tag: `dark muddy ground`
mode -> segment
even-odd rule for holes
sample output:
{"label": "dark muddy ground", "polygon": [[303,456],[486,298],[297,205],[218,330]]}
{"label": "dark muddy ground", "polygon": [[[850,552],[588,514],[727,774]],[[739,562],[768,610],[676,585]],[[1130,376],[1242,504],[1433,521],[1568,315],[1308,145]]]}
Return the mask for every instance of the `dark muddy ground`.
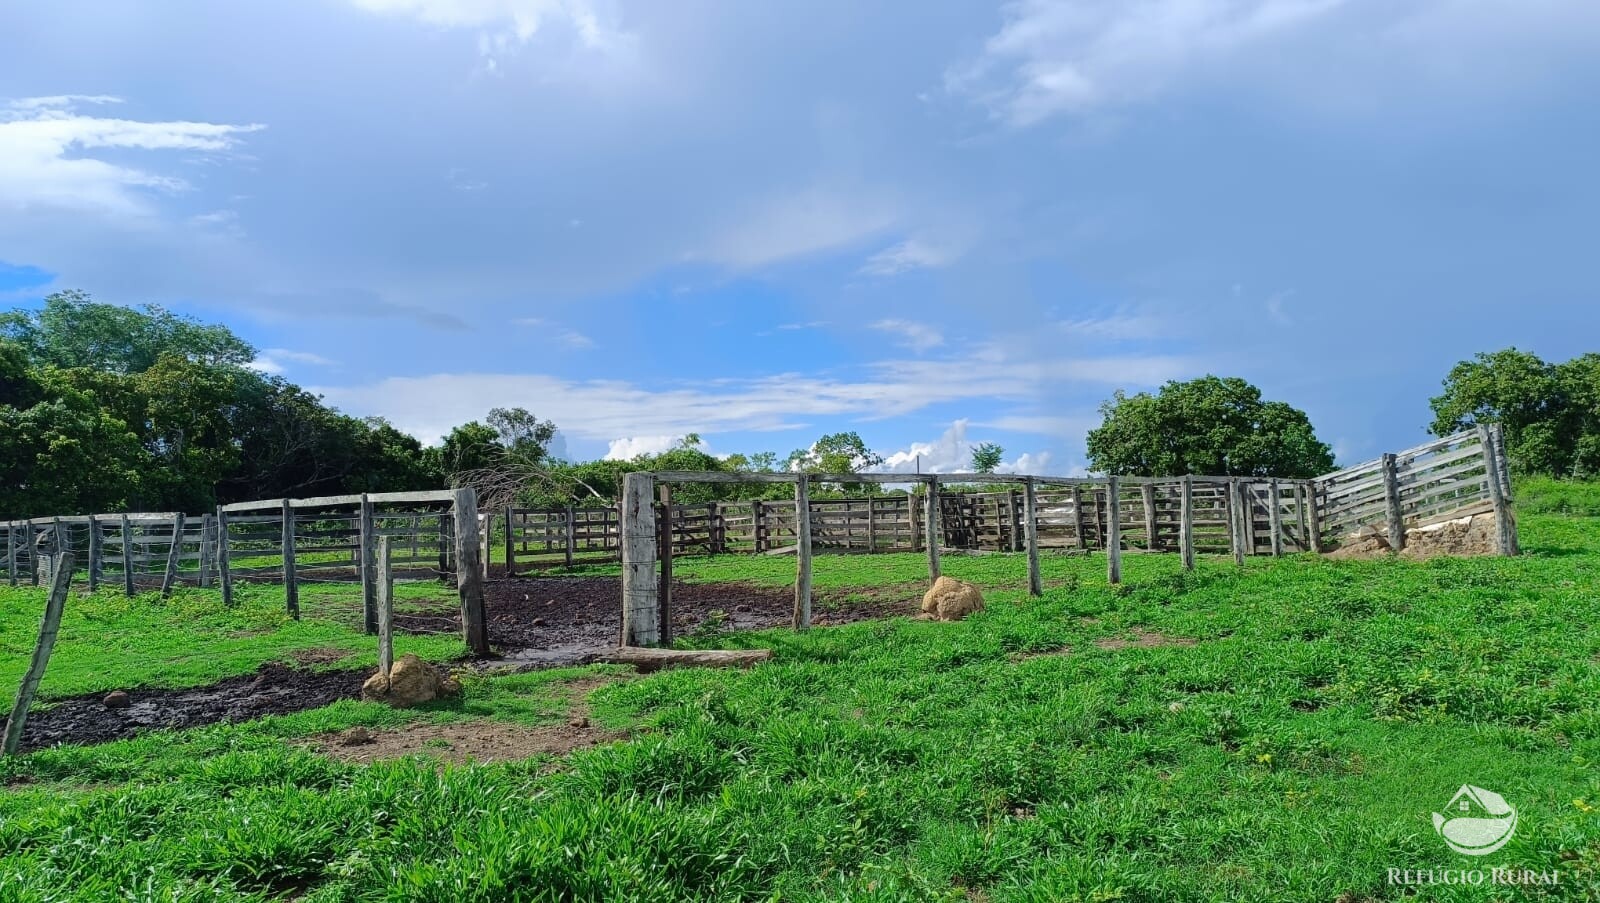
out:
{"label": "dark muddy ground", "polygon": [[357,697],[368,671],[305,671],[270,662],[254,674],[230,678],[209,686],[177,690],[130,688],[125,691],[131,704],[124,708],[108,708],[101,693],[53,701],[47,709],[37,704],[25,723],[22,745],[26,751],[62,743],[96,743],[132,736],[149,730],[190,727],[221,722],[244,721],[271,714],[284,714],[324,706],[340,699]]}
{"label": "dark muddy ground", "polygon": [[[621,630],[621,585],[617,577],[540,577],[489,581],[485,586],[490,641],[506,662],[552,665],[578,664],[595,660],[602,652],[617,645]],[[778,627],[792,623],[793,589],[744,583],[674,583],[672,595],[673,635]],[[819,626],[918,613],[922,586],[912,584],[846,592],[815,592],[812,624]],[[395,615],[398,628],[418,632],[459,629],[459,616],[443,607]]]}
{"label": "dark muddy ground", "polygon": [[[132,736],[144,731],[238,721],[322,707],[340,699],[357,698],[367,670],[308,671],[270,662],[254,674],[230,678],[208,686],[177,690],[126,688],[128,707],[108,708],[101,693],[54,701],[29,714],[23,739],[23,749],[36,749],[62,743],[96,743]],[[621,586],[617,577],[547,577],[490,580],[484,584],[490,639],[499,657],[475,664],[485,667],[504,665],[551,667],[591,662],[618,644],[621,627]],[[780,627],[792,622],[793,589],[742,583],[674,584],[672,616],[674,635]],[[813,625],[821,626],[918,613],[922,586],[907,584],[846,592],[820,591],[813,596]],[[450,601],[433,603],[407,603],[395,616],[396,629],[412,633],[459,632],[459,615]]]}

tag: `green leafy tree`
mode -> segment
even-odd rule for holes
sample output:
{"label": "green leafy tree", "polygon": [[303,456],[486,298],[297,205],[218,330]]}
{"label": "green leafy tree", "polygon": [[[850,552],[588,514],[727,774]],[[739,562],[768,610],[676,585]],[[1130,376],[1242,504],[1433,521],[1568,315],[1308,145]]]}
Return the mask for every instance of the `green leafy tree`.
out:
{"label": "green leafy tree", "polygon": [[971,465],[975,473],[993,473],[1002,461],[1004,450],[1000,445],[990,442],[985,442],[973,447],[971,454]]}
{"label": "green leafy tree", "polygon": [[1476,355],[1472,360],[1460,362],[1447,375],[1442,393],[1430,401],[1435,416],[1430,428],[1435,435],[1446,435],[1483,423],[1501,424],[1513,468],[1519,471],[1562,477],[1587,476],[1600,472],[1600,354],[1588,354],[1560,364],[1550,364],[1530,352],[1511,348]]}
{"label": "green leafy tree", "polygon": [[151,304],[135,308],[93,302],[87,293],[74,290],[49,295],[40,310],[17,309],[0,315],[0,338],[10,339],[23,347],[35,364],[63,368],[87,368],[118,373],[139,373],[155,365],[163,355],[176,355],[200,364],[244,366],[254,359],[255,349],[224,326],[201,323]]}
{"label": "green leafy tree", "polygon": [[1306,414],[1282,402],[1263,400],[1259,389],[1242,379],[1207,376],[1189,382],[1169,381],[1154,395],[1145,392],[1130,396],[1119,391],[1101,407],[1104,423],[1088,434],[1088,456],[1095,471],[1133,476],[1169,476],[1185,474],[1265,476],[1307,478],[1331,471],[1334,464],[1330,447],[1317,439]]}
{"label": "green leafy tree", "polygon": [[839,474],[859,472],[882,464],[884,459],[868,447],[855,431],[828,434],[821,437],[810,448],[796,450],[790,454],[787,463],[790,470],[809,473],[822,473]]}
{"label": "green leafy tree", "polygon": [[486,417],[487,425],[496,431],[499,443],[510,457],[523,463],[533,463],[544,460],[548,455],[549,446],[557,432],[556,424],[547,420],[542,421],[523,408],[493,408]]}
{"label": "green leafy tree", "polygon": [[123,510],[136,505],[144,494],[144,481],[152,466],[136,435],[122,421],[101,408],[90,394],[64,385],[41,387],[45,398],[27,407],[0,405],[0,510],[12,517],[32,517],[65,513],[96,513]]}

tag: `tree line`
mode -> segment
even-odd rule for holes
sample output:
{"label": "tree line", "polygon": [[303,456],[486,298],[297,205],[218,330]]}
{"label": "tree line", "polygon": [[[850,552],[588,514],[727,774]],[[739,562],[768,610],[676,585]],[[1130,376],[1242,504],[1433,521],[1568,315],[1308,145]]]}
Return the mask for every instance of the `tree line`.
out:
{"label": "tree line", "polygon": [[[436,446],[426,446],[382,418],[345,415],[290,381],[251,368],[257,350],[225,326],[199,322],[152,305],[133,308],[97,303],[80,291],[51,294],[40,307],[0,313],[0,516],[9,518],[126,510],[202,510],[233,501],[475,485],[487,504],[555,505],[611,502],[625,473],[645,470],[853,473],[884,463],[855,432],[830,433],[782,458],[775,452],[713,456],[693,434],[666,451],[627,460],[566,461],[550,454],[557,427],[522,408],[495,408],[486,418],[457,426]],[[1153,393],[1117,393],[1102,406],[1103,423],[1087,435],[1088,461],[1095,472],[1142,476],[1194,474],[1308,478],[1334,470],[1333,455],[1302,410],[1269,399],[1244,379],[1209,376],[1166,384]],[[1479,355],[1452,368],[1433,407],[1432,433],[1442,436],[1479,423],[1502,423],[1516,472],[1587,478],[1600,470],[1600,353],[1553,364],[1515,348]],[[675,496],[685,502],[786,497],[791,490],[779,484],[704,484],[682,487]],[[970,470],[991,473],[1002,464],[1002,447],[982,442],[971,450]],[[871,483],[823,488],[823,492],[880,492]]]}

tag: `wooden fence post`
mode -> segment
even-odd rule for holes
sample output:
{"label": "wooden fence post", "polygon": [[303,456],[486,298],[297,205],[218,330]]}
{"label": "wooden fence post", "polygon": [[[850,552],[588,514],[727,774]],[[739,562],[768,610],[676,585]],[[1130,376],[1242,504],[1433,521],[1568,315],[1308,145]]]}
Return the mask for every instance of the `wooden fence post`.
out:
{"label": "wooden fence post", "polygon": [[453,512],[457,585],[460,598],[464,640],[469,651],[479,656],[490,654],[483,589],[482,570],[479,560],[478,519],[476,492],[470,486],[455,490]]}
{"label": "wooden fence post", "polygon": [[1269,506],[1270,542],[1271,554],[1275,557],[1281,557],[1283,553],[1283,525],[1281,513],[1282,502],[1279,481],[1275,478],[1269,482]]}
{"label": "wooden fence post", "polygon": [[16,523],[12,522],[7,525],[7,565],[9,585],[13,587],[18,586],[17,563]]}
{"label": "wooden fence post", "polygon": [[752,509],[752,523],[753,551],[758,554],[765,551],[763,505],[762,500],[755,499],[750,502]]}
{"label": "wooden fence post", "polygon": [[565,564],[567,568],[572,568],[576,542],[575,523],[575,506],[568,504],[565,511],[564,538],[564,546]]}
{"label": "wooden fence post", "polygon": [[1087,550],[1087,539],[1085,535],[1085,519],[1083,509],[1082,491],[1080,485],[1074,483],[1070,490],[1071,505],[1073,510],[1075,541],[1076,547],[1081,550]]}
{"label": "wooden fence post", "polygon": [[624,474],[621,510],[621,540],[623,603],[622,645],[637,646],[655,645],[659,639],[656,561],[658,544],[653,503],[654,487],[654,474],[645,472]]}
{"label": "wooden fence post", "polygon": [[1244,566],[1248,534],[1245,527],[1245,518],[1254,516],[1248,511],[1245,501],[1246,488],[1244,483],[1237,479],[1230,479],[1227,485],[1229,500],[1230,540],[1236,565]]}
{"label": "wooden fence post", "polygon": [[1311,551],[1320,554],[1323,550],[1321,531],[1320,496],[1318,486],[1315,480],[1307,480],[1306,485],[1307,508],[1306,508],[1308,537]]}
{"label": "wooden fence post", "polygon": [[515,575],[515,546],[513,524],[515,516],[513,505],[507,505],[504,512],[505,528],[504,546],[505,568],[505,576],[512,579]]}
{"label": "wooden fence post", "polygon": [[282,501],[281,512],[282,581],[285,593],[286,612],[297,621],[300,617],[298,587],[296,537],[296,523],[294,511],[290,499],[286,498]]}
{"label": "wooden fence post", "polygon": [[377,617],[378,621],[377,630],[379,646],[378,659],[378,673],[388,676],[393,664],[393,600],[394,582],[391,569],[391,537],[383,536],[378,539],[376,557]]}
{"label": "wooden fence post", "polygon": [[208,513],[203,513],[199,532],[200,536],[198,559],[198,585],[202,588],[209,588],[211,584],[211,544],[212,516]]}
{"label": "wooden fence post", "polygon": [[1386,514],[1388,541],[1392,550],[1398,552],[1405,548],[1406,536],[1401,505],[1395,453],[1385,453],[1381,458],[1386,507]]}
{"label": "wooden fence post", "polygon": [[1483,451],[1486,471],[1485,480],[1496,522],[1497,551],[1504,556],[1511,556],[1517,553],[1514,525],[1511,521],[1510,507],[1503,489],[1493,436],[1487,427],[1481,424],[1477,428]]}
{"label": "wooden fence post", "polygon": [[66,597],[68,593],[75,562],[72,552],[63,552],[53,564],[53,578],[43,617],[39,636],[30,665],[21,682],[0,743],[0,751],[8,755],[16,753],[20,747],[28,710],[45,671],[58,634]]}
{"label": "wooden fence post", "polygon": [[1141,486],[1141,499],[1143,507],[1144,523],[1146,534],[1146,549],[1150,552],[1155,552],[1159,550],[1157,516],[1154,489],[1154,484],[1144,482]]}
{"label": "wooden fence post", "polygon": [[1194,522],[1193,499],[1193,478],[1191,474],[1184,474],[1182,478],[1180,508],[1179,542],[1182,565],[1185,570],[1192,571],[1195,566],[1195,555],[1193,531]]}
{"label": "wooden fence post", "polygon": [[1490,425],[1489,432],[1493,442],[1493,458],[1496,463],[1496,470],[1501,486],[1501,493],[1508,514],[1505,527],[1506,545],[1511,556],[1520,555],[1520,543],[1515,524],[1515,516],[1512,511],[1514,496],[1509,471],[1509,461],[1502,426],[1498,423]]}
{"label": "wooden fence post", "polygon": [[659,503],[657,507],[660,566],[657,599],[657,620],[661,643],[666,646],[672,642],[672,606],[671,602],[674,543],[675,539],[672,518],[671,487],[662,483],[658,488]]}
{"label": "wooden fence post", "polygon": [[358,512],[358,562],[357,575],[360,582],[365,632],[371,636],[377,633],[377,611],[375,561],[376,547],[374,506],[367,494],[361,494]]}
{"label": "wooden fence post", "polygon": [[102,576],[103,535],[97,516],[91,514],[88,524],[89,535],[88,546],[88,580],[89,592],[93,593],[98,589]]}
{"label": "wooden fence post", "polygon": [[1042,578],[1040,568],[1038,537],[1036,490],[1034,482],[1030,479],[1024,483],[1023,498],[1023,530],[1025,539],[1030,596],[1042,596]]}
{"label": "wooden fence post", "polygon": [[797,562],[796,581],[794,595],[793,628],[798,631],[808,629],[811,623],[812,605],[812,548],[810,502],[807,476],[801,474],[796,477],[795,492],[796,510]]}
{"label": "wooden fence post", "polygon": [[177,581],[178,570],[183,546],[183,536],[185,525],[185,515],[181,511],[174,514],[172,540],[170,544],[161,587],[161,594],[163,599],[170,598]]}
{"label": "wooden fence post", "polygon": [[926,477],[927,493],[925,501],[924,526],[930,581],[936,581],[941,574],[939,546],[941,533],[940,520],[940,502],[937,476]]}
{"label": "wooden fence post", "polygon": [[233,585],[231,573],[231,556],[229,530],[227,512],[219,505],[216,517],[216,538],[214,543],[217,559],[217,572],[224,606],[233,606]]}
{"label": "wooden fence post", "polygon": [[1297,545],[1298,551],[1304,552],[1310,550],[1309,539],[1310,532],[1307,508],[1308,495],[1305,482],[1295,482],[1294,487],[1294,494],[1296,510],[1296,521],[1299,534]]}
{"label": "wooden fence post", "polygon": [[133,552],[132,547],[132,530],[128,514],[121,514],[120,519],[121,553],[125,594],[131,598],[136,592]]}
{"label": "wooden fence post", "polygon": [[871,554],[877,552],[877,531],[876,526],[877,498],[870,495],[867,500],[867,553]]}
{"label": "wooden fence post", "polygon": [[1106,493],[1107,503],[1107,527],[1106,546],[1108,557],[1108,582],[1113,585],[1121,583],[1121,514],[1119,481],[1116,475],[1109,475]]}

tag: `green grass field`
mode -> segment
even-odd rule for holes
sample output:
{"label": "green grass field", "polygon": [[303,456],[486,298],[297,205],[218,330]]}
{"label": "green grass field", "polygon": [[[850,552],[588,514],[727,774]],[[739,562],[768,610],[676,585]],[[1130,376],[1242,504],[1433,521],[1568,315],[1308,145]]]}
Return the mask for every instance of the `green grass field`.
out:
{"label": "green grass field", "polygon": [[[629,679],[605,667],[469,680],[463,699],[403,713],[353,701],[291,716],[32,754],[0,762],[0,900],[992,900],[1459,900],[1600,899],[1600,518],[1524,514],[1522,559],[1406,561],[1204,560],[1194,574],[1181,573],[1175,556],[1128,556],[1123,587],[1105,585],[1103,557],[1045,557],[1046,596],[1028,599],[1020,556],[947,557],[945,571],[985,586],[989,610],[957,625],[899,619],[794,633],[783,630],[687,641],[775,649],[775,661],[745,672],[680,670]],[[371,641],[358,632],[347,588],[317,589],[302,623],[285,621],[280,591],[260,587],[227,613],[211,592],[183,591],[172,600],[74,597],[44,697],[143,683],[199,684],[305,648],[350,649],[346,664],[371,662]],[[565,688],[574,677],[611,678],[587,698],[594,720],[630,739],[570,754],[499,765],[444,767],[424,757],[357,766],[303,748],[303,737],[360,724],[389,730],[413,721],[556,723],[567,716]],[[1463,783],[1493,789],[1518,808],[1517,831],[1499,852],[1475,860],[1449,851],[1431,823]],[[920,555],[819,557],[815,584],[843,590],[926,580]],[[32,645],[43,593],[0,589],[0,691],[10,696]],[[1496,865],[1558,873],[1556,887],[1390,886],[1389,869],[1486,869]],[[793,560],[727,557],[678,561],[683,579],[790,582]],[[402,649],[441,659],[459,650],[453,638],[408,638]],[[408,599],[444,591],[417,583]]]}

